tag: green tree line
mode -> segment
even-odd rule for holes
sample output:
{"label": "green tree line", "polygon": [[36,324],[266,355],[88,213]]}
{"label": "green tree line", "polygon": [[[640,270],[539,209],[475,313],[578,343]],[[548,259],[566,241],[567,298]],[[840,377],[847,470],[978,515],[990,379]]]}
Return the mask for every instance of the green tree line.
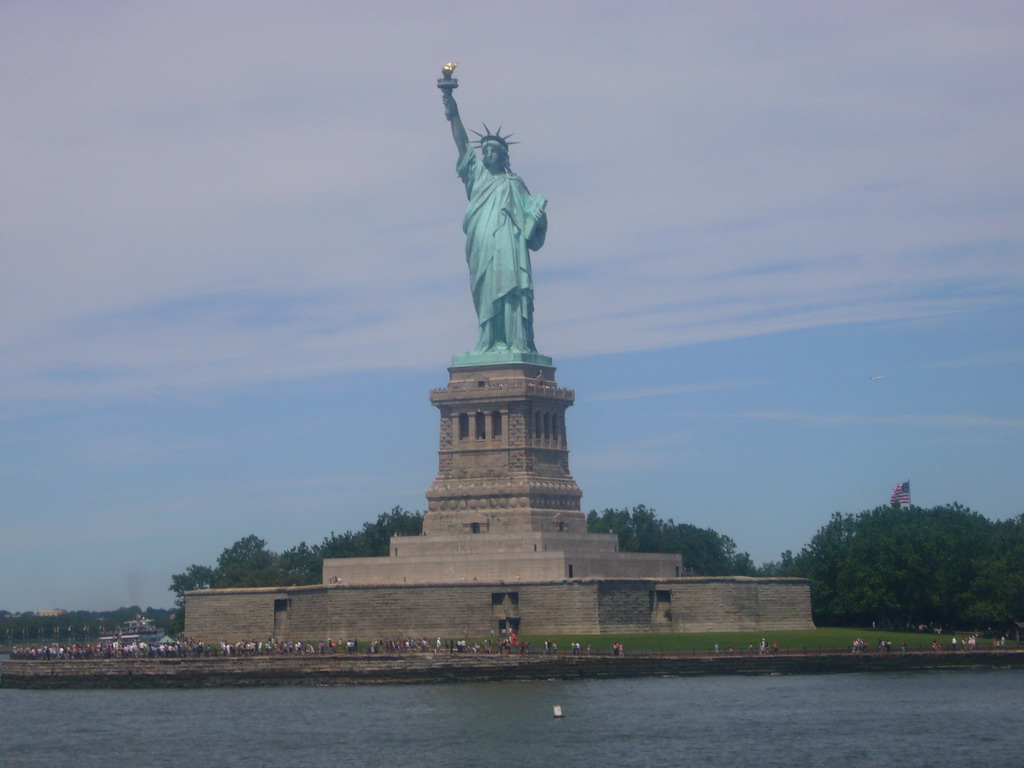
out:
{"label": "green tree line", "polygon": [[606,509],[599,513],[593,510],[587,514],[588,531],[592,533],[613,533],[618,536],[620,552],[681,553],[686,570],[696,574],[709,576],[732,575],[754,575],[757,571],[748,553],[737,551],[736,543],[729,537],[710,529],[704,529],[688,524],[677,524],[672,519],[662,520],[655,511],[639,504],[631,509]]}
{"label": "green tree line", "polygon": [[1005,521],[993,521],[958,503],[930,508],[883,506],[854,515],[836,512],[797,555],[786,550],[778,561],[762,565],[760,575],[801,577],[810,579],[815,622],[821,625],[865,626],[873,622],[889,627],[928,626],[965,629],[1004,629],[1024,617],[1024,515]]}
{"label": "green tree line", "polygon": [[167,631],[175,626],[176,615],[174,611],[149,607],[143,610],[137,604],[106,611],[69,611],[55,616],[38,614],[33,612],[15,613],[0,610],[0,643],[7,646],[59,642],[87,642],[95,640],[103,633],[113,631],[122,624],[141,615],[150,619],[159,627]]}

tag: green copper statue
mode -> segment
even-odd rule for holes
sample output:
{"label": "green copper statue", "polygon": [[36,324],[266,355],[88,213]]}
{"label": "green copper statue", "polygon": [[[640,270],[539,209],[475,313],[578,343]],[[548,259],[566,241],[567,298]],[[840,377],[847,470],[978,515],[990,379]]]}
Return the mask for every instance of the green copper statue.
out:
{"label": "green copper statue", "polygon": [[463,221],[472,294],[478,319],[479,333],[477,344],[468,356],[514,353],[536,353],[533,329],[533,285],[530,254],[543,246],[547,229],[546,200],[543,196],[532,197],[523,181],[509,169],[508,137],[487,128],[477,141],[482,156],[478,159],[462,121],[451,91],[459,85],[451,75],[455,65],[449,64],[443,70],[438,86],[442,91],[445,111],[459,155],[456,169],[465,186],[469,202]]}

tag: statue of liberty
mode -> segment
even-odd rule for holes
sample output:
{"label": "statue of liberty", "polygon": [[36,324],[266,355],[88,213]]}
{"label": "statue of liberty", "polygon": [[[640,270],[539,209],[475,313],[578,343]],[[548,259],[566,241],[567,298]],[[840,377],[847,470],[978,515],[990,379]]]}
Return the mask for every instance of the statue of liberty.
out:
{"label": "statue of liberty", "polygon": [[543,246],[547,229],[546,199],[541,195],[532,198],[523,180],[510,170],[508,135],[502,137],[500,128],[492,133],[484,124],[485,134],[478,134],[479,159],[462,122],[452,91],[458,82],[450,76],[455,65],[447,65],[437,86],[442,89],[445,111],[459,155],[456,169],[465,186],[469,201],[463,222],[472,295],[478,319],[479,333],[477,343],[467,356],[501,353],[537,353],[533,330],[533,285],[530,254]]}

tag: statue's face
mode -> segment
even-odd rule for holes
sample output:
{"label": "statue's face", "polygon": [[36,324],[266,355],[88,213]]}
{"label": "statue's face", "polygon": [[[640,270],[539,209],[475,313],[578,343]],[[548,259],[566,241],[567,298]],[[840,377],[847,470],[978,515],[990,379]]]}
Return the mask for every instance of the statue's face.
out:
{"label": "statue's face", "polygon": [[505,172],[507,165],[507,154],[504,148],[496,142],[491,141],[485,143],[481,148],[482,161],[485,167],[490,173],[495,174]]}

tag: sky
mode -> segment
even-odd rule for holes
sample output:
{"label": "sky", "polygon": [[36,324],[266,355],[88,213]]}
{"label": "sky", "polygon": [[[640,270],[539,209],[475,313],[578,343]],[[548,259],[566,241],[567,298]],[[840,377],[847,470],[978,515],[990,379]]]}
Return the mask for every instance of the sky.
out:
{"label": "sky", "polygon": [[548,241],[534,256],[537,348],[555,359],[558,383],[577,393],[565,427],[584,510],[646,505],[663,517],[724,533],[759,563],[802,548],[835,511],[854,513],[888,503],[892,485],[909,479],[916,506],[959,502],[995,520],[1024,513],[1024,185],[1024,6],[1011,2],[377,2],[0,2],[0,541],[0,610],[170,607],[169,578],[253,533],[276,551],[359,527],[395,506],[421,511],[437,468],[438,415],[427,394],[447,382],[447,365],[476,342],[460,224],[466,201],[436,80],[445,61],[459,62],[457,98],[466,127],[514,132],[511,166],[548,204]]}

